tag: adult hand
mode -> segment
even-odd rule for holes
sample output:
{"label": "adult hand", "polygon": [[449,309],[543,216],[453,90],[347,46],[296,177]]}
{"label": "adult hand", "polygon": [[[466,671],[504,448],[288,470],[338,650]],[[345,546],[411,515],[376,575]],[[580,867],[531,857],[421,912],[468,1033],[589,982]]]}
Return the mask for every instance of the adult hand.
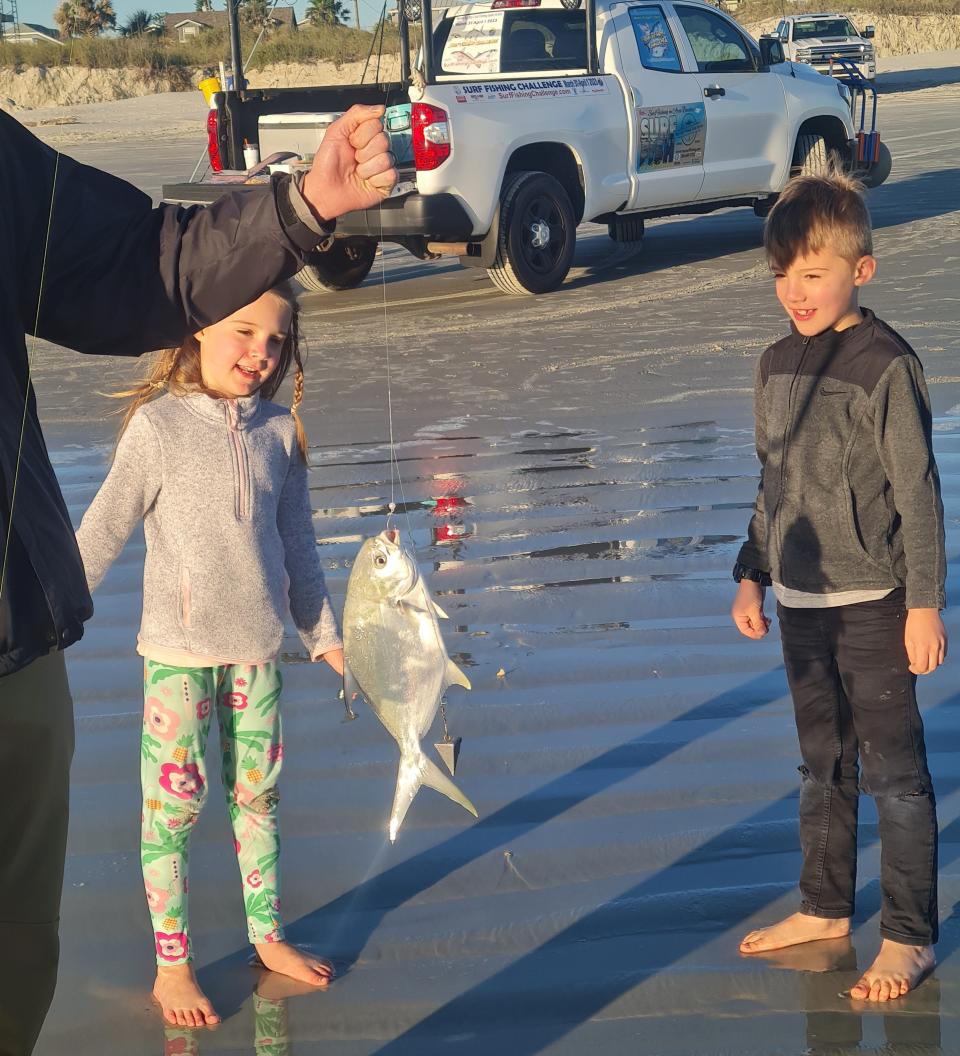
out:
{"label": "adult hand", "polygon": [[389,140],[381,124],[386,107],[355,104],[340,118],[329,126],[317,150],[312,167],[302,183],[302,192],[318,219],[329,221],[348,212],[372,207],[388,196],[397,182],[395,160],[389,149]]}
{"label": "adult hand", "polygon": [[944,662],[947,652],[947,635],[938,610],[934,608],[916,608],[908,610],[905,625],[905,645],[909,662],[909,670],[913,673],[919,675],[931,673]]}
{"label": "adult hand", "polygon": [[740,582],[731,612],[732,619],[740,633],[749,638],[757,640],[762,639],[768,632],[770,621],[763,613],[765,589],[755,581],[744,579]]}

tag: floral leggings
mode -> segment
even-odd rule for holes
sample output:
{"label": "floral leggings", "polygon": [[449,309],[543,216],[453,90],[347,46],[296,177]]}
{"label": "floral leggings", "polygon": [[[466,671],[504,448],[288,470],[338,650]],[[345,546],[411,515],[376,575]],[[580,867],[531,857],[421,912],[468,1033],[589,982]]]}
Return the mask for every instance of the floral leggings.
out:
{"label": "floral leggings", "polygon": [[252,944],[282,940],[279,899],[278,779],[283,755],[279,706],[282,682],[276,663],[185,669],[147,660],[144,669],[144,718],[141,745],[141,780],[143,795],[141,858],[147,899],[153,925],[158,965],[174,965],[193,960],[188,927],[188,848],[190,836],[206,798],[207,782],[204,757],[215,702],[222,750],[221,771],[242,880],[249,939]]}

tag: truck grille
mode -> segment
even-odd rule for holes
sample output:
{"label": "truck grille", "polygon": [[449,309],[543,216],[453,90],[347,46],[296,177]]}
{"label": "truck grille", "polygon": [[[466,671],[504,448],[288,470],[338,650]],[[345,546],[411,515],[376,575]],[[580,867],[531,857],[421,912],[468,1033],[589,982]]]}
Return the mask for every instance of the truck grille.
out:
{"label": "truck grille", "polygon": [[863,56],[863,49],[858,45],[847,45],[830,48],[819,48],[809,49],[812,61],[819,62],[828,62],[831,57],[836,56],[858,60]]}

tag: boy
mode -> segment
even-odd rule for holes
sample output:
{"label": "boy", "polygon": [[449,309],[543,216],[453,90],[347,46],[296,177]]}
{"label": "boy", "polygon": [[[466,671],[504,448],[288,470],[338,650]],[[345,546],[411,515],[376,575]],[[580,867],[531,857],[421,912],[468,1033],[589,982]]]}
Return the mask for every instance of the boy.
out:
{"label": "boy", "polygon": [[746,638],[762,639],[771,623],[763,613],[764,588],[771,585],[777,598],[784,661],[794,705],[803,765],[799,808],[802,855],[800,912],[745,937],[740,951],[749,954],[849,934],[855,896],[858,792],[861,788],[876,799],[881,843],[881,950],[850,994],[855,999],[881,1001],[901,997],[933,969],[937,935],[937,813],[915,693],[916,676],[934,671],[946,656],[946,634],[938,612],[944,607],[945,551],[939,480],[931,445],[931,412],[921,364],[905,340],[858,303],[858,290],[876,274],[869,215],[855,180],[838,174],[800,178],[791,183],[769,215],[764,241],[780,301],[792,321],[792,332],[763,353],[755,382],[756,441],[763,472],[755,511],[733,574],[739,585],[731,616]]}

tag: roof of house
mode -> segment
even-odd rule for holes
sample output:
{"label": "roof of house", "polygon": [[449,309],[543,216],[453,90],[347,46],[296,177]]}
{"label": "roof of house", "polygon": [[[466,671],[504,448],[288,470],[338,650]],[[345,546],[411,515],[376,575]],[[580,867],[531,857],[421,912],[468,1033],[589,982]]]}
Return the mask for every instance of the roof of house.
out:
{"label": "roof of house", "polygon": [[[166,13],[165,18],[165,29],[168,35],[174,35],[178,27],[191,23],[210,28],[226,28],[228,24],[228,16],[226,11],[193,11]],[[295,14],[292,7],[284,6],[276,6],[271,13],[271,21],[293,27],[297,25]]]}
{"label": "roof of house", "polygon": [[10,35],[12,34],[22,36],[35,35],[40,35],[60,43],[59,32],[55,29],[38,24],[20,22],[12,24],[9,28],[4,30],[5,34]]}

